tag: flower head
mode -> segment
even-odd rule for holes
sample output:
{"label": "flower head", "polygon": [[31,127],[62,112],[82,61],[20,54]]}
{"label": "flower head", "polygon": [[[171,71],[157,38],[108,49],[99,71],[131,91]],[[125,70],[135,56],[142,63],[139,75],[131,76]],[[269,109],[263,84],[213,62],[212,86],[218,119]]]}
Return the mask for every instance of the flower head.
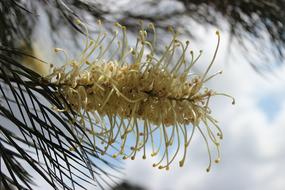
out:
{"label": "flower head", "polygon": [[[182,150],[183,154],[178,165],[183,166],[186,156],[187,149],[196,130],[200,132],[206,144],[210,161],[206,171],[210,170],[212,157],[209,142],[213,143],[217,150],[217,163],[220,159],[220,141],[223,136],[221,129],[217,126],[217,122],[211,115],[211,111],[208,106],[211,97],[218,95],[229,96],[203,87],[206,82],[221,72],[208,76],[211,67],[217,54],[220,40],[220,35],[217,31],[218,43],[213,58],[203,75],[193,75],[189,73],[201,55],[196,58],[190,50],[191,61],[186,60],[190,41],[183,42],[178,39],[178,33],[171,29],[172,39],[161,56],[157,56],[154,49],[156,38],[154,25],[150,24],[148,29],[152,30],[153,40],[149,40],[148,32],[144,29],[139,30],[135,47],[129,48],[126,27],[116,22],[115,26],[121,30],[122,38],[118,37],[120,31],[115,31],[111,40],[106,42],[106,33],[101,32],[94,41],[87,34],[86,46],[78,60],[70,60],[60,68],[54,68],[53,72],[45,78],[59,85],[59,93],[63,94],[72,109],[76,111],[84,129],[94,137],[94,143],[98,146],[103,146],[102,156],[108,151],[112,152],[113,157],[122,156],[123,159],[134,159],[140,151],[144,160],[147,156],[146,146],[150,145],[152,150],[151,156],[160,156],[159,162],[153,164],[154,167],[169,169],[170,165]],[[110,48],[115,45],[117,40],[118,48],[112,53]],[[175,60],[175,53],[180,49],[181,55]],[[82,22],[78,21],[79,25],[85,26]],[[64,51],[59,48],[55,51]]]}

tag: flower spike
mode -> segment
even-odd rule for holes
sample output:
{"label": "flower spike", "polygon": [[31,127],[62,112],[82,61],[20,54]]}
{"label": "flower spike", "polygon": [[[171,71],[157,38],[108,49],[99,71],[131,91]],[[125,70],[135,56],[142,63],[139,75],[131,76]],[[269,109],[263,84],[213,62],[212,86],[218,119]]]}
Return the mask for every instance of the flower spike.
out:
{"label": "flower spike", "polygon": [[[63,67],[55,68],[51,74],[45,77],[46,79],[60,86],[58,93],[63,95],[73,111],[78,112],[76,120],[82,121],[82,127],[92,136],[97,146],[101,146],[102,155],[109,153],[115,158],[120,156],[124,159],[135,159],[138,153],[143,152],[142,158],[146,160],[148,145],[152,148],[151,156],[159,156],[158,162],[153,164],[155,168],[168,170],[180,151],[184,153],[178,165],[183,166],[186,158],[186,154],[196,128],[201,134],[206,145],[209,158],[209,165],[206,171],[210,170],[212,159],[209,141],[214,144],[218,153],[218,157],[215,162],[220,162],[220,141],[222,137],[222,132],[218,125],[216,120],[212,118],[209,103],[211,97],[218,95],[231,96],[205,88],[203,84],[222,72],[207,76],[215,60],[218,51],[220,40],[220,35],[217,31],[218,41],[214,56],[204,74],[200,75],[191,75],[190,71],[201,55],[195,58],[193,52],[190,51],[191,61],[187,61],[187,50],[189,46],[189,41],[183,42],[178,39],[178,33],[171,27],[170,31],[173,35],[172,40],[161,56],[156,56],[155,48],[156,38],[155,28],[153,24],[148,25],[153,34],[153,39],[149,39],[147,30],[143,29],[139,30],[135,47],[129,47],[126,27],[116,23],[115,27],[119,28],[122,32],[115,31],[110,41],[106,40],[107,33],[100,32],[95,41],[91,40],[87,31],[86,46],[79,59],[69,60]],[[182,53],[175,62],[175,55],[180,47]],[[115,52],[110,49],[118,44]],[[77,22],[82,26],[87,27],[81,22]]]}

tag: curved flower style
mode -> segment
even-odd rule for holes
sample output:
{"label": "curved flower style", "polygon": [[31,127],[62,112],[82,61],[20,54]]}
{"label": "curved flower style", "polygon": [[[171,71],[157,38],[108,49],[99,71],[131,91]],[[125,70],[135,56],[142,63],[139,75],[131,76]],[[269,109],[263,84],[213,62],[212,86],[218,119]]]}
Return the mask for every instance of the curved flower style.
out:
{"label": "curved flower style", "polygon": [[[87,30],[87,37],[86,46],[78,60],[67,60],[66,64],[58,68],[54,68],[52,73],[45,78],[61,87],[59,93],[63,94],[70,107],[66,106],[66,110],[58,111],[76,111],[79,117],[74,119],[80,121],[84,129],[92,135],[96,146],[103,147],[101,154],[109,153],[115,158],[120,155],[124,159],[135,159],[138,152],[142,150],[142,158],[145,159],[147,155],[146,150],[149,143],[152,150],[151,156],[160,156],[159,162],[153,164],[154,167],[168,170],[170,165],[179,154],[181,148],[184,153],[178,165],[183,166],[186,157],[186,153],[189,146],[195,130],[200,132],[206,144],[209,157],[209,165],[206,171],[210,170],[212,159],[209,141],[213,143],[217,150],[217,163],[220,159],[220,141],[223,137],[222,131],[218,126],[216,121],[211,115],[211,111],[208,105],[211,97],[218,95],[230,96],[207,89],[202,85],[221,72],[208,76],[209,71],[216,57],[220,40],[220,35],[217,31],[218,43],[213,58],[204,74],[200,75],[190,74],[191,69],[201,55],[196,58],[190,50],[191,62],[186,61],[186,57],[189,41],[181,42],[178,38],[178,33],[171,29],[172,34],[172,41],[166,48],[161,56],[155,56],[154,44],[156,40],[156,34],[154,24],[149,24],[148,30],[142,28],[138,33],[136,44],[134,48],[129,48],[126,28],[118,23],[114,24],[121,30],[122,38],[118,37],[119,32],[115,31],[112,39],[106,43],[105,38],[107,34],[103,32],[99,33],[96,40],[90,39]],[[115,40],[118,40],[118,47],[115,52],[110,52]],[[176,61],[174,56],[179,48],[182,53]],[[147,31],[151,31],[153,37],[150,41]],[[65,51],[56,47],[55,52]],[[78,21],[81,26],[86,27],[82,22]]]}

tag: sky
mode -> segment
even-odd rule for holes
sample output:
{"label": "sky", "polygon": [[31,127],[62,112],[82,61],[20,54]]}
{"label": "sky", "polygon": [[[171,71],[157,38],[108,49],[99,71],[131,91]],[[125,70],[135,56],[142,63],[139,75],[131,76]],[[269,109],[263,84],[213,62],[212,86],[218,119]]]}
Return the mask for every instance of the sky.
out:
{"label": "sky", "polygon": [[[281,65],[273,71],[264,74],[264,76],[257,74],[248,63],[241,51],[234,51],[234,53],[229,55],[228,50],[228,42],[229,36],[226,31],[221,31],[221,44],[216,61],[211,71],[213,73],[223,69],[223,74],[216,77],[207,84],[209,88],[232,95],[236,100],[236,104],[232,105],[230,99],[223,97],[213,98],[210,105],[213,111],[213,115],[219,122],[224,134],[224,138],[221,145],[222,159],[219,164],[214,164],[210,172],[206,172],[208,161],[206,149],[202,138],[196,132],[192,145],[189,149],[187,160],[184,167],[178,167],[178,162],[171,167],[170,171],[161,170],[151,167],[155,160],[149,158],[145,160],[138,158],[134,161],[130,160],[123,161],[125,175],[124,179],[134,184],[140,185],[149,190],[187,190],[191,189],[200,190],[216,189],[223,190],[269,190],[281,190],[285,189],[285,166],[284,162],[285,158],[285,96],[282,95],[285,93],[285,64]],[[197,64],[197,70],[203,70],[210,61],[215,49],[216,43],[215,28],[195,28],[199,41],[190,42],[195,53],[202,49],[204,53]],[[238,50],[237,45],[233,43],[232,50]],[[39,179],[38,189],[43,188]]]}
{"label": "sky", "polygon": [[[224,138],[221,145],[222,159],[219,164],[214,164],[211,171],[207,174],[206,169],[208,160],[206,150],[201,137],[197,132],[195,135],[194,142],[189,149],[186,164],[183,168],[173,167],[169,171],[161,170],[152,167],[153,160],[144,160],[140,159],[125,162],[126,174],[126,179],[131,183],[140,185],[150,190],[187,190],[191,189],[200,190],[216,189],[223,190],[269,190],[283,190],[285,187],[285,166],[284,162],[285,156],[285,96],[283,95],[285,92],[285,66],[284,64],[272,72],[264,73],[264,76],[257,74],[239,52],[235,53],[232,59],[228,54],[228,34],[225,32],[221,32],[222,41],[218,56],[214,66],[211,70],[214,73],[219,70],[223,70],[223,74],[215,78],[207,84],[207,86],[220,92],[225,92],[235,97],[236,101],[236,105],[231,105],[230,100],[224,97],[218,97],[212,99],[211,107],[213,111],[213,115],[220,122],[220,126],[224,133]],[[199,41],[199,45],[194,43],[194,47],[205,51],[199,63],[202,67],[209,62],[214,50],[216,43],[215,32],[214,28],[209,28],[200,34],[206,36],[205,40]],[[235,44],[232,49],[238,48]]]}

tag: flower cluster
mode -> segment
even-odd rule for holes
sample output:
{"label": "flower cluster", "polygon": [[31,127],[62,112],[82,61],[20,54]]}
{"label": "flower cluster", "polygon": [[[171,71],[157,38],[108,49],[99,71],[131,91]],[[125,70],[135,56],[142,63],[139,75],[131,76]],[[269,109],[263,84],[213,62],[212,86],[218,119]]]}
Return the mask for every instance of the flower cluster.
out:
{"label": "flower cluster", "polygon": [[[209,71],[215,59],[218,49],[221,35],[217,31],[218,43],[213,58],[205,72],[201,75],[190,74],[191,70],[201,55],[195,58],[193,52],[190,50],[190,61],[187,61],[186,55],[189,47],[189,41],[183,42],[178,39],[178,33],[171,29],[172,39],[161,56],[157,56],[155,49],[156,34],[154,25],[150,23],[147,29],[142,28],[138,33],[136,45],[131,49],[128,43],[126,27],[116,23],[115,25],[121,32],[115,31],[111,40],[106,40],[106,32],[100,32],[95,40],[91,39],[87,33],[86,46],[78,60],[68,60],[66,64],[58,68],[54,68],[52,73],[45,78],[50,81],[59,85],[59,93],[63,94],[72,109],[77,112],[82,125],[94,138],[95,146],[103,146],[101,154],[104,155],[109,149],[113,157],[122,156],[123,159],[134,159],[141,150],[143,159],[147,158],[147,145],[152,149],[151,156],[159,156],[158,162],[152,165],[166,171],[182,149],[183,155],[178,165],[183,166],[188,148],[195,130],[200,132],[206,144],[209,157],[209,165],[206,171],[210,170],[212,157],[209,142],[213,143],[217,150],[216,162],[220,161],[220,140],[224,137],[216,121],[211,115],[211,111],[208,106],[211,97],[218,95],[228,95],[204,88],[203,84],[221,72],[208,76]],[[111,46],[119,45],[115,51],[111,53]],[[182,53],[176,60],[174,55],[178,52]],[[147,30],[151,32],[152,39],[150,39]],[[80,25],[86,27],[82,22],[78,21]],[[55,51],[64,51],[56,47]]]}

